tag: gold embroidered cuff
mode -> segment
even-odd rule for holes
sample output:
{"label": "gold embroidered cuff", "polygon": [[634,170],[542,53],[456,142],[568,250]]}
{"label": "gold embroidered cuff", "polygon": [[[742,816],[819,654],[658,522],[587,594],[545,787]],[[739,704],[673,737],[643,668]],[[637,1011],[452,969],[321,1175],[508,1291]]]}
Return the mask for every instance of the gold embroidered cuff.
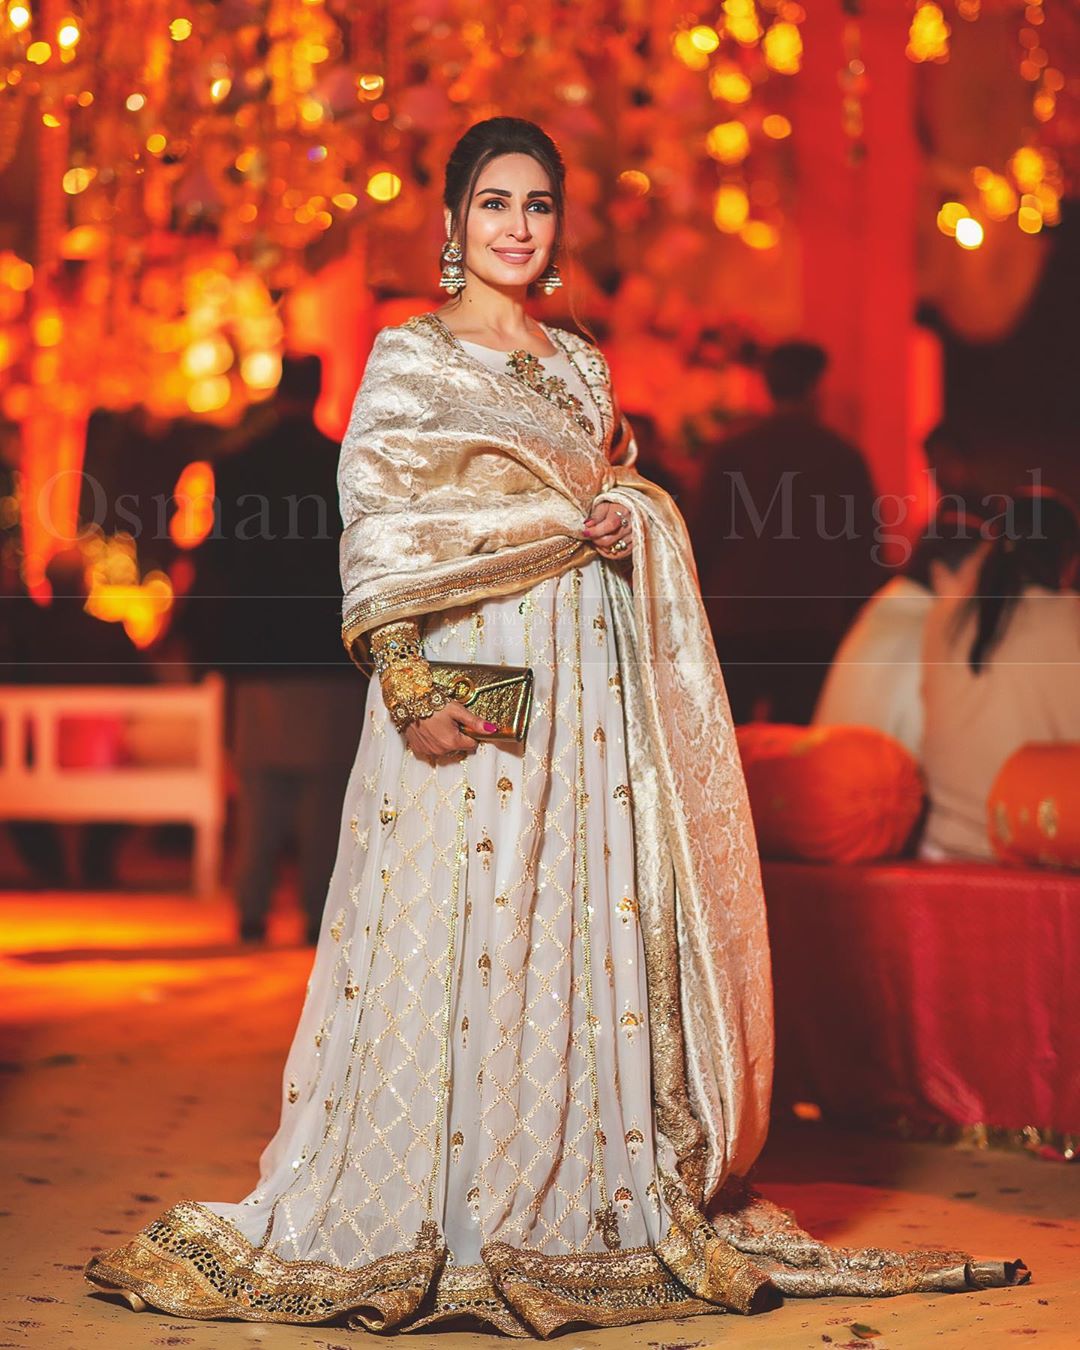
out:
{"label": "gold embroidered cuff", "polygon": [[410,619],[387,624],[373,631],[370,637],[370,651],[375,670],[379,677],[384,700],[395,726],[402,730],[410,723],[429,716],[449,701],[448,695],[434,684],[428,663],[424,657],[418,625]]}

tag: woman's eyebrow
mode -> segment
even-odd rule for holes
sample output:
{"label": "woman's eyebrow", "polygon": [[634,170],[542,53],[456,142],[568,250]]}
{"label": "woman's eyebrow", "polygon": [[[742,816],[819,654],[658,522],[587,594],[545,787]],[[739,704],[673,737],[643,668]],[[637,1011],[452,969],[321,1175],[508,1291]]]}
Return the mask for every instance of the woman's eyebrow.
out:
{"label": "woman's eyebrow", "polygon": [[[492,187],[486,187],[481,189],[477,189],[477,195],[484,193],[490,193],[508,198],[512,197],[513,193],[508,190]],[[552,191],[545,189],[533,189],[526,194],[527,198],[533,198],[542,196],[553,197]]]}

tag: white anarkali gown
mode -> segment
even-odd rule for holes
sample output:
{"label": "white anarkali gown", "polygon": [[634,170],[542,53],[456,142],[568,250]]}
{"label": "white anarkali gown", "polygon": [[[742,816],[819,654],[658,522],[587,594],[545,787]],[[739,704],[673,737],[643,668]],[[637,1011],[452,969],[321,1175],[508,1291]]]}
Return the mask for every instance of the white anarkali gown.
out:
{"label": "white anarkali gown", "polygon": [[[413,1247],[424,1223],[434,1220],[448,1247],[451,1285],[486,1287],[480,1248],[498,1242],[548,1255],[608,1250],[598,1222],[617,1222],[621,1248],[654,1244],[660,1236],[653,1144],[645,966],[634,897],[634,854],[619,668],[606,589],[627,583],[599,558],[524,593],[434,615],[424,630],[428,659],[528,666],[534,670],[533,709],[524,746],[484,743],[463,761],[434,767],[412,755],[385,711],[377,681],[369,686],[365,726],[346,796],[341,837],[308,998],[286,1067],[283,1124],[266,1153],[261,1184],[241,1205],[207,1205],[255,1243],[264,1238],[280,1258],[354,1267]],[[561,354],[543,363],[587,400],[588,390]],[[489,349],[467,344],[482,361]]]}
{"label": "white anarkali gown", "polygon": [[[545,1335],[571,1323],[604,1325],[722,1310],[715,1290],[738,1291],[745,1261],[744,1311],[765,1274],[787,1292],[880,1292],[942,1285],[940,1258],[948,1257],[953,1287],[965,1286],[964,1254],[847,1252],[822,1247],[766,1202],[742,1194],[726,1214],[672,1216],[675,1155],[655,1125],[645,953],[635,890],[635,851],[622,670],[613,609],[627,609],[630,581],[623,567],[597,557],[520,592],[432,614],[423,633],[428,658],[532,667],[533,713],[524,744],[486,742],[462,760],[434,766],[414,756],[390,720],[376,681],[369,687],[364,728],[346,794],[337,854],[307,997],[285,1069],[281,1125],[262,1157],[259,1184],[243,1201],[177,1204],[127,1246],[90,1262],[90,1279],[175,1314],[305,1323],[345,1316],[354,1327],[412,1329],[466,1316],[513,1335]],[[589,406],[590,389],[562,354],[543,363]],[[491,364],[505,356],[474,347],[474,359]]]}

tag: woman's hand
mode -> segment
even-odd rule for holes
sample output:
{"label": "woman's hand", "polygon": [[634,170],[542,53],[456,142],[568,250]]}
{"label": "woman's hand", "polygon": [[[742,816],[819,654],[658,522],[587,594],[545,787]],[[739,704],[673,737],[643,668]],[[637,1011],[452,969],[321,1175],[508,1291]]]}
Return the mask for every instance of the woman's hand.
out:
{"label": "woman's hand", "polygon": [[626,559],[633,547],[629,515],[611,501],[600,501],[595,503],[591,515],[584,523],[584,537],[594,545],[602,556],[616,560]]}
{"label": "woman's hand", "polygon": [[436,763],[443,763],[462,758],[477,748],[477,741],[465,733],[471,731],[477,734],[497,731],[496,724],[486,722],[470,713],[460,702],[452,701],[429,716],[408,725],[403,734],[410,750],[420,758]]}

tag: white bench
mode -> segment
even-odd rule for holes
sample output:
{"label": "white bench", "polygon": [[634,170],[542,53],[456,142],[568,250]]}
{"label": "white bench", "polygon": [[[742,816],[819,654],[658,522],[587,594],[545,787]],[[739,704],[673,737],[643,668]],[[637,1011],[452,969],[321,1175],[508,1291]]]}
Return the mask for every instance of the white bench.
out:
{"label": "white bench", "polygon": [[[0,686],[0,818],[73,822],[111,821],[191,823],[195,833],[193,884],[197,895],[212,898],[220,879],[225,808],[224,747],[224,679],[215,673],[196,685],[116,686],[86,685]],[[91,718],[122,719],[126,762],[107,768],[69,768],[61,763],[60,721]],[[177,745],[176,733],[182,726],[182,764],[162,762],[153,745],[155,731],[169,726],[173,730],[164,739]]]}

